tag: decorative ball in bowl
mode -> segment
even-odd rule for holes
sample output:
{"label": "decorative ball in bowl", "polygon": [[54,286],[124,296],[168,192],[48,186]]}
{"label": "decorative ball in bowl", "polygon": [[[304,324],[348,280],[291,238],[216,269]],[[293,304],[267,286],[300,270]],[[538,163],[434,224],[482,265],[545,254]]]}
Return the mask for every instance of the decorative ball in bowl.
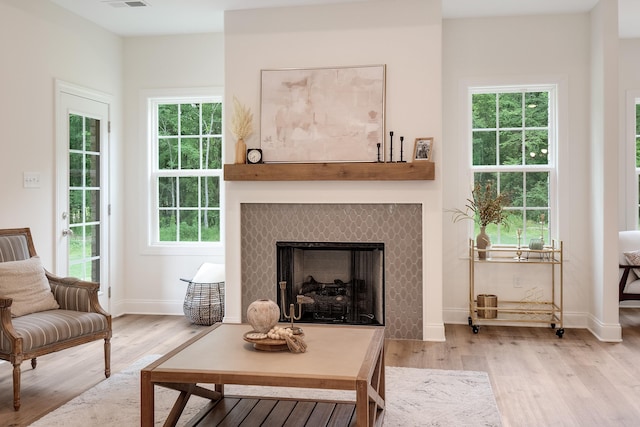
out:
{"label": "decorative ball in bowl", "polygon": [[254,331],[262,333],[267,333],[278,323],[280,316],[280,310],[278,305],[274,301],[267,299],[259,299],[250,304],[247,310],[247,319],[253,328]]}

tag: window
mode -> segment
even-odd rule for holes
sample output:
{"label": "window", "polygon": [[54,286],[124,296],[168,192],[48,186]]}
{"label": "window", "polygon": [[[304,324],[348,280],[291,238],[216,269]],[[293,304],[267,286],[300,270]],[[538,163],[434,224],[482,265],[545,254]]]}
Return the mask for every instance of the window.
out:
{"label": "window", "polygon": [[[484,185],[491,183],[492,189],[500,193],[507,192],[511,204],[507,207],[509,227],[491,225],[486,228],[494,244],[518,244],[518,229],[523,244],[533,238],[543,238],[546,243],[550,241],[555,211],[552,196],[555,192],[556,105],[556,91],[554,86],[540,87],[522,87],[498,88],[494,87],[470,88],[472,138],[471,159],[474,184]],[[475,232],[480,232],[477,224]]]}
{"label": "window", "polygon": [[149,108],[151,123],[150,129],[151,157],[151,243],[157,245],[191,245],[221,242],[221,233],[223,229],[221,212],[222,206],[221,186],[222,168],[222,97],[198,98],[150,98]]}
{"label": "window", "polygon": [[101,196],[101,163],[102,145],[101,120],[77,114],[70,113],[68,117],[69,123],[69,154],[68,227],[72,233],[69,237],[68,258],[68,271],[70,276],[100,282],[100,260]]}
{"label": "window", "polygon": [[[637,187],[638,196],[638,200],[640,200],[640,99],[635,99],[635,128],[634,132],[635,136],[635,171]],[[640,229],[640,203],[636,207],[637,216],[636,219],[637,229]]]}
{"label": "window", "polygon": [[620,225],[626,229],[640,229],[640,90],[630,90],[626,92],[625,113],[625,120],[624,143],[620,146],[621,154],[624,164],[620,169],[621,176],[620,178],[624,185],[621,192],[619,208],[623,214],[621,218],[622,224]]}

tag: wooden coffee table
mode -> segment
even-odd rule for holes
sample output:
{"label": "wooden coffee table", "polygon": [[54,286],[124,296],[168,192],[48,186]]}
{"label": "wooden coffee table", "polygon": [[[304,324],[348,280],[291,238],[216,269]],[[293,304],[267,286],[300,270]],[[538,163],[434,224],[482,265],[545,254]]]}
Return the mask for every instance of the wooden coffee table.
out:
{"label": "wooden coffee table", "polygon": [[[308,348],[305,353],[277,352],[256,350],[252,344],[243,340],[243,334],[251,330],[251,326],[244,324],[215,324],[195,337],[141,370],[141,426],[154,426],[154,385],[167,387],[181,392],[165,424],[175,426],[191,394],[211,399],[215,403],[224,401],[224,384],[311,388],[355,391],[355,420],[357,426],[382,426],[385,408],[384,327],[302,324]],[[212,389],[197,386],[206,383],[215,385]]]}

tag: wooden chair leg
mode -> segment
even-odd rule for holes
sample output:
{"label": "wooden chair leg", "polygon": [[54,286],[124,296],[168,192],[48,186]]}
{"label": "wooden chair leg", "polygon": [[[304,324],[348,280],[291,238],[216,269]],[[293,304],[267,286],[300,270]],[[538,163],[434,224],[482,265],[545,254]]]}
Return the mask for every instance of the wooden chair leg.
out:
{"label": "wooden chair leg", "polygon": [[18,363],[13,365],[13,380],[14,402],[14,410],[17,411],[20,409],[20,386],[21,376],[20,363]]}
{"label": "wooden chair leg", "polygon": [[105,338],[104,346],[105,368],[105,378],[109,378],[111,373],[110,368],[110,348],[111,350],[110,338]]}

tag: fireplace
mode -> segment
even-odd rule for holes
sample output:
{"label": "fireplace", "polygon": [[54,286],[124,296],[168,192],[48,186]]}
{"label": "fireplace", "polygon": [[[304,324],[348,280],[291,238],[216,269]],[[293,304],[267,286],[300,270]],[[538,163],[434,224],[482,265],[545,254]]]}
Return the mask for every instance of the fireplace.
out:
{"label": "fireplace", "polygon": [[[240,321],[246,321],[246,311],[250,303],[258,299],[267,298],[277,302],[280,294],[277,255],[277,242],[380,242],[384,244],[384,314],[381,318],[384,323],[386,337],[400,339],[422,339],[424,323],[423,294],[423,205],[415,203],[243,203],[238,206],[240,244],[237,254],[227,256],[229,266],[237,263],[242,275],[237,279],[229,278],[226,297],[238,291]],[[317,281],[321,281],[319,276],[312,274]],[[327,282],[334,281],[332,276]]]}
{"label": "fireplace", "polygon": [[[302,313],[299,322],[314,323],[384,325],[384,243],[320,242],[277,242],[277,274],[278,280],[277,303],[289,313],[288,304],[295,303],[295,314]],[[281,321],[288,320],[282,315]]]}

